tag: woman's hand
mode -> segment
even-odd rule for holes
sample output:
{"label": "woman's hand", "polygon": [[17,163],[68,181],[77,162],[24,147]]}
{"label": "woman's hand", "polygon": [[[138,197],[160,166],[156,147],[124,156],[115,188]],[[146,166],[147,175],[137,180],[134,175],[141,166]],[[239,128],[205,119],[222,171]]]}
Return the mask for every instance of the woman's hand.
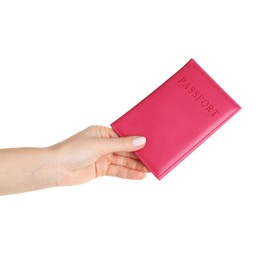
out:
{"label": "woman's hand", "polygon": [[101,176],[113,176],[135,180],[143,179],[148,171],[147,169],[136,156],[133,152],[144,147],[145,141],[145,137],[118,137],[112,129],[101,126],[92,126],[61,142],[52,146],[44,148],[22,148],[0,149],[0,195],[4,195],[47,188],[57,186],[73,185],[80,184]]}
{"label": "woman's hand", "polygon": [[146,175],[147,169],[133,152],[144,147],[146,141],[144,137],[118,137],[116,133],[110,128],[99,126],[92,126],[61,142],[51,147],[57,162],[57,186],[80,184],[101,176],[114,176],[134,180],[143,179]]}

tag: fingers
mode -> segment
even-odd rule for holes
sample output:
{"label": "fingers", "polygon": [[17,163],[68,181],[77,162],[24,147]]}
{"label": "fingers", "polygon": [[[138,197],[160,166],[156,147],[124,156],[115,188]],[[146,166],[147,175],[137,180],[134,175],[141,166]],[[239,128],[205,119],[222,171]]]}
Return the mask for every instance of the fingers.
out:
{"label": "fingers", "polygon": [[89,136],[103,138],[113,138],[118,137],[118,136],[115,131],[111,128],[99,125],[93,125],[84,130]]}
{"label": "fingers", "polygon": [[135,159],[139,160],[138,156],[133,152],[115,152],[114,155],[122,156]]}
{"label": "fingers", "polygon": [[137,136],[119,137],[115,131],[111,128],[106,127],[102,126],[92,126],[88,128],[84,131],[88,134],[88,136],[92,138],[96,145],[96,150],[100,155],[104,155],[109,153],[124,152],[131,152],[136,151],[144,147],[144,146],[146,142],[146,138],[142,136]]}
{"label": "fingers", "polygon": [[121,152],[117,153],[114,153],[114,155],[115,155],[131,158],[137,160],[141,162],[145,170],[145,172],[150,172],[150,170],[142,163],[137,155],[133,152]]}
{"label": "fingers", "polygon": [[145,166],[140,160],[123,156],[117,155],[112,155],[109,160],[110,162],[109,166],[108,166],[106,175],[109,176],[117,177],[122,178],[134,180],[140,180],[146,177],[146,173],[150,171],[145,167]]}
{"label": "fingers", "polygon": [[149,172],[149,171],[143,163],[138,159],[128,157],[124,156],[116,155],[112,155],[109,160],[110,162],[110,164],[117,165],[131,169],[132,169],[143,172]]}
{"label": "fingers", "polygon": [[98,152],[102,155],[103,155],[116,152],[129,152],[136,151],[144,147],[146,142],[146,141],[145,137],[135,136],[136,137],[130,136],[132,137],[126,137],[106,138],[100,138],[96,139],[97,149]]}
{"label": "fingers", "polygon": [[118,177],[121,178],[133,180],[140,180],[145,178],[147,173],[139,171],[132,169],[127,168],[122,166],[116,165],[111,164],[108,168],[107,175],[108,176]]}

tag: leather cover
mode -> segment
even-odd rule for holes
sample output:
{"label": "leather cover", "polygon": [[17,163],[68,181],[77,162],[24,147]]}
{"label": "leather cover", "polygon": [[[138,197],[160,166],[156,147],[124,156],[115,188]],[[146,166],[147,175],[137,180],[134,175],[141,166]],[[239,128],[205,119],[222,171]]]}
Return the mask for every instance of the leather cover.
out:
{"label": "leather cover", "polygon": [[130,110],[110,125],[119,136],[145,136],[147,141],[145,147],[135,153],[151,172],[155,175],[157,179],[161,179],[206,140],[210,136],[233,116],[241,108],[204,70],[192,59],[165,82]]}

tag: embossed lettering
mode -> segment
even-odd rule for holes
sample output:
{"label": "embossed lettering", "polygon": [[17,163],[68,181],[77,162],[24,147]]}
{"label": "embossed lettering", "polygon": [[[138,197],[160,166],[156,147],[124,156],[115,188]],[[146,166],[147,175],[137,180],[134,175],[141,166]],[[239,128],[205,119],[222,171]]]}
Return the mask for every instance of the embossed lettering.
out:
{"label": "embossed lettering", "polygon": [[214,113],[212,113],[212,116],[216,115],[214,114],[219,114],[220,113],[216,108]]}
{"label": "embossed lettering", "polygon": [[202,95],[201,95],[195,100],[199,101],[204,100],[204,96]]}
{"label": "embossed lettering", "polygon": [[215,107],[211,104],[206,108],[206,112],[207,110],[210,114],[211,112],[211,110]]}
{"label": "embossed lettering", "polygon": [[186,89],[188,89],[190,84],[190,82],[185,83],[183,82],[186,82],[186,77],[181,78],[178,82],[180,82],[178,83],[182,82],[182,86]]}
{"label": "embossed lettering", "polygon": [[180,83],[181,82],[186,82],[186,77],[182,77],[178,82]]}
{"label": "embossed lettering", "polygon": [[178,82],[182,88],[194,98],[200,105],[206,111],[213,117],[219,114],[220,114],[220,112],[210,101],[210,100],[205,97],[200,91],[195,88],[197,87],[192,86],[192,83],[188,81],[186,77],[184,76],[178,80]]}
{"label": "embossed lettering", "polygon": [[195,89],[196,88],[192,87],[188,89],[188,93],[190,93],[191,94]]}
{"label": "embossed lettering", "polygon": [[206,99],[204,99],[201,103],[202,106],[204,107],[208,107],[209,103],[210,102]]}
{"label": "embossed lettering", "polygon": [[199,91],[195,91],[192,95],[195,99],[200,93]]}

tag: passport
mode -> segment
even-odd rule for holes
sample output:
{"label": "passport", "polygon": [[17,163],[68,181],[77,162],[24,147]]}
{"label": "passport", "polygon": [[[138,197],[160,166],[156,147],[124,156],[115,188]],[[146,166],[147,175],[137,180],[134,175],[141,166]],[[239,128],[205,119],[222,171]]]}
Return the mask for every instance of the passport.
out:
{"label": "passport", "polygon": [[233,116],[238,112],[241,108],[202,68],[194,59],[191,59],[172,76],[132,108],[111,124],[114,131],[121,137],[128,136],[146,136],[146,143],[145,147],[135,153],[148,169],[160,180],[189,155]]}

